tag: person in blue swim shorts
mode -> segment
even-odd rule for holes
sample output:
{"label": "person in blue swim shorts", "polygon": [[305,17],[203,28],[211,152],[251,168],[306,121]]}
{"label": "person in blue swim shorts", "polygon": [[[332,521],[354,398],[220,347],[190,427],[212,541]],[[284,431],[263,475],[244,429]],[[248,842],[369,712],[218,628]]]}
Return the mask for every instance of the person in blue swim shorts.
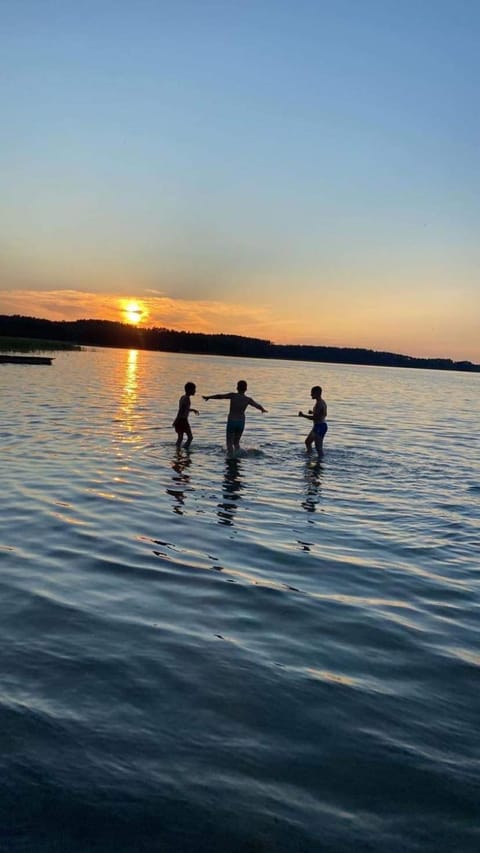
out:
{"label": "person in blue swim shorts", "polygon": [[328,428],[326,420],[327,412],[327,406],[325,401],[322,397],[322,389],[319,385],[311,388],[311,397],[316,401],[313,410],[309,410],[308,415],[299,410],[298,416],[313,421],[313,426],[305,440],[307,451],[311,450],[313,444],[315,444],[316,449],[319,454],[323,452],[323,441]]}
{"label": "person in blue swim shorts", "polygon": [[240,441],[245,425],[245,410],[250,405],[264,413],[268,412],[265,408],[250,397],[246,396],[247,382],[241,379],[237,384],[237,391],[211,395],[202,397],[206,401],[213,399],[226,399],[230,401],[230,406],[226,429],[226,436],[227,454],[232,455],[239,452],[240,446]]}

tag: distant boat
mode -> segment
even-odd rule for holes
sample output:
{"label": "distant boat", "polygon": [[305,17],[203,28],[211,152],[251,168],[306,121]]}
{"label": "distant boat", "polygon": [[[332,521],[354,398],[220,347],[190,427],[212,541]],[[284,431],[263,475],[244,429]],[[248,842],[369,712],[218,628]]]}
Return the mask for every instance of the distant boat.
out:
{"label": "distant boat", "polygon": [[0,364],[28,364],[51,365],[53,357],[26,355],[6,355],[0,354]]}

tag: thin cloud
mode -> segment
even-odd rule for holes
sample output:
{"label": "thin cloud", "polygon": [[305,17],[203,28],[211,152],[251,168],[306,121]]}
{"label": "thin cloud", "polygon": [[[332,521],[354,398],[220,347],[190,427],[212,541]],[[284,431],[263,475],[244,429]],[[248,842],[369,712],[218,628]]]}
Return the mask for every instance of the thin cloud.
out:
{"label": "thin cloud", "polygon": [[[145,311],[147,319],[144,325],[209,333],[226,333],[253,336],[265,336],[275,323],[269,306],[256,306],[248,307],[240,304],[224,303],[217,300],[192,300],[176,299],[166,296],[148,296],[140,298],[131,295]],[[125,296],[112,294],[107,295],[71,289],[46,291],[28,290],[5,291],[1,294],[0,313],[33,316],[52,320],[103,319],[123,322]]]}

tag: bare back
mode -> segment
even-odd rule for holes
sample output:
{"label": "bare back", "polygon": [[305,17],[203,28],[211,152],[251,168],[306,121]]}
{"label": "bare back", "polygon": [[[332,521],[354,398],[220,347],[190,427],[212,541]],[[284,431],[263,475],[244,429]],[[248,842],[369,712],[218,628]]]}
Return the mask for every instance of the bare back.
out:
{"label": "bare back", "polygon": [[188,418],[190,411],[190,398],[186,393],[179,399],[179,406],[177,416],[177,418]]}
{"label": "bare back", "polygon": [[248,405],[252,403],[252,399],[243,393],[231,392],[228,396],[230,400],[229,418],[236,420],[242,420],[245,416],[245,411]]}
{"label": "bare back", "polygon": [[322,423],[325,419],[327,415],[327,406],[325,402],[322,398],[317,399],[313,409],[313,419],[314,423]]}

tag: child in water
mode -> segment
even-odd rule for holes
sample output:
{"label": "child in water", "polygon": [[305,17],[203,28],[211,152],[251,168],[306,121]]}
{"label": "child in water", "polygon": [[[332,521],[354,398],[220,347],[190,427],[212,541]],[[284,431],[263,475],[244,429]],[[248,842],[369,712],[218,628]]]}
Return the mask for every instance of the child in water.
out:
{"label": "child in water", "polygon": [[191,396],[195,395],[196,391],[196,385],[192,382],[187,382],[184,387],[186,393],[180,397],[177,415],[172,425],[177,433],[177,439],[176,446],[179,450],[185,433],[187,437],[184,447],[188,449],[193,439],[193,437],[188,418],[190,411],[194,412],[197,416],[199,414],[198,410],[191,407]]}
{"label": "child in water", "polygon": [[305,440],[307,451],[310,451],[314,442],[316,449],[319,454],[323,452],[323,440],[328,428],[326,420],[327,412],[327,406],[325,401],[322,397],[322,388],[319,386],[314,386],[311,390],[311,397],[316,401],[313,410],[309,410],[308,415],[299,410],[298,416],[313,421],[313,425],[311,430]]}
{"label": "child in water", "polygon": [[245,411],[248,405],[250,405],[264,413],[268,411],[261,405],[254,401],[253,398],[246,396],[247,382],[241,379],[237,384],[237,392],[229,392],[221,394],[216,394],[202,397],[206,401],[213,399],[226,399],[230,400],[230,406],[226,429],[226,436],[227,454],[232,455],[240,450],[240,441],[245,425]]}

